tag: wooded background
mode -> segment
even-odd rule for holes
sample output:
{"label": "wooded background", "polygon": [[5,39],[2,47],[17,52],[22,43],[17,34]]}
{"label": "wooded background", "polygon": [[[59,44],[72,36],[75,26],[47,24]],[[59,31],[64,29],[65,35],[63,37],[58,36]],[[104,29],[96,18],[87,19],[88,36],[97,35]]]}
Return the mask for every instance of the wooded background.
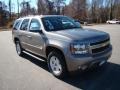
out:
{"label": "wooded background", "polygon": [[0,1],[0,26],[2,26],[8,24],[8,22],[20,17],[30,15],[42,15],[40,14],[46,15],[50,14],[51,15],[66,15],[82,21],[85,21],[93,23],[105,23],[107,19],[108,20],[115,19],[120,19],[120,0],[70,0],[69,4],[66,4],[66,0],[37,0],[36,7],[37,5],[37,8],[33,7],[31,7],[31,5],[29,1],[25,1],[23,0],[23,2],[19,3],[19,0],[17,0],[17,11],[19,12],[12,12],[12,7],[11,0],[9,0],[9,4],[7,6],[4,2]]}

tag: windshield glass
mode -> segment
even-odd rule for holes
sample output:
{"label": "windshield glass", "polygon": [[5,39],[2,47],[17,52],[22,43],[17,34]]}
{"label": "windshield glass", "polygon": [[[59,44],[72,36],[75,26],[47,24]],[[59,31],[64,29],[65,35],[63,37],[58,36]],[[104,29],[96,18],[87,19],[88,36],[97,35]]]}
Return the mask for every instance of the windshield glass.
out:
{"label": "windshield glass", "polygon": [[64,30],[76,28],[81,28],[80,24],[78,24],[75,22],[74,21],[74,20],[68,17],[64,16],[52,16],[54,17],[50,16],[52,17],[46,17],[42,18],[42,21],[44,26],[47,32],[48,31],[55,31]]}

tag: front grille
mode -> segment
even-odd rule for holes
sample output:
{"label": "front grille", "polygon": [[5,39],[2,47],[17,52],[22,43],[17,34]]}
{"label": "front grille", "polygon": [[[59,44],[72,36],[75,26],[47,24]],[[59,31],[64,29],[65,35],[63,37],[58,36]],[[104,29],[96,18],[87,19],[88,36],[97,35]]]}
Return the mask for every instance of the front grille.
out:
{"label": "front grille", "polygon": [[92,49],[92,53],[95,54],[93,53],[98,53],[103,51],[107,49],[108,47],[109,49],[109,44],[106,46],[94,49]]}
{"label": "front grille", "polygon": [[110,44],[110,42],[109,44],[110,39],[106,39],[104,40],[99,42],[91,43],[90,42],[91,51],[93,54],[105,51],[108,47],[109,49]]}

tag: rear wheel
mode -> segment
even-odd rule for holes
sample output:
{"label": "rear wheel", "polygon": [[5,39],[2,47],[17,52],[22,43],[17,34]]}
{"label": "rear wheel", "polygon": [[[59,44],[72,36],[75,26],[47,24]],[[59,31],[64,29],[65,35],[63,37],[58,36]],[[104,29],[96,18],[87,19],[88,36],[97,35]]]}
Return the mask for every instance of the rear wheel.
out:
{"label": "rear wheel", "polygon": [[16,50],[18,55],[21,56],[25,53],[23,53],[23,47],[22,49],[21,45],[19,41],[16,41],[15,45],[16,43]]}
{"label": "rear wheel", "polygon": [[57,52],[54,51],[52,52],[48,55],[48,66],[50,71],[55,77],[60,78],[64,78],[66,76],[67,72],[67,70],[65,62],[64,56]]}

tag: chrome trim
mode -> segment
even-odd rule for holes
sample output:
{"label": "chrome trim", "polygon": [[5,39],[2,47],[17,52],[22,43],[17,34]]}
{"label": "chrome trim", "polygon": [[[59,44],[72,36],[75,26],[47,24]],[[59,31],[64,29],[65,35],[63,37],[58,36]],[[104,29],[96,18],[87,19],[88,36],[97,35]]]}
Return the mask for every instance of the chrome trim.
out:
{"label": "chrome trim", "polygon": [[108,45],[109,43],[110,45],[110,41],[105,42],[100,44],[90,46],[91,51],[93,49],[104,47]]}

